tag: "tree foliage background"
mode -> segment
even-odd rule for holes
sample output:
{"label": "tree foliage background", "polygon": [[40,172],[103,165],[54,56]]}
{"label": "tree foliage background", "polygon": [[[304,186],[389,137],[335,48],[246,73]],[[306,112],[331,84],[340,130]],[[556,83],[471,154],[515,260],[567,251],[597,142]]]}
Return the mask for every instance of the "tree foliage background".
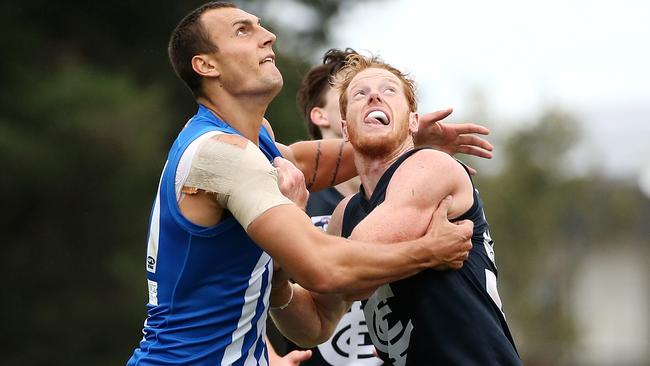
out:
{"label": "tree foliage background", "polygon": [[[143,260],[149,211],[169,144],[196,108],[190,94],[172,72],[166,57],[166,44],[171,30],[186,13],[200,5],[201,1],[165,2],[144,1],[78,2],[12,1],[0,3],[0,81],[0,164],[3,168],[0,190],[4,194],[0,219],[3,229],[0,274],[4,280],[2,288],[0,346],[3,365],[123,365],[138,342],[145,313],[146,291]],[[527,365],[567,364],[571,358],[571,346],[580,337],[567,306],[566,293],[572,269],[586,246],[615,244],[623,239],[642,244],[650,232],[642,226],[650,213],[650,204],[633,185],[611,181],[598,171],[584,178],[567,178],[562,174],[563,156],[579,133],[568,114],[550,113],[506,140],[499,154],[507,155],[507,163],[499,173],[477,177],[497,244],[501,292]],[[317,16],[311,29],[296,31],[271,23],[267,25],[278,34],[277,63],[285,78],[285,88],[267,111],[279,141],[289,143],[307,136],[295,106],[295,92],[303,74],[325,42],[330,21],[346,4],[333,0],[294,0]],[[272,2],[250,0],[237,4],[264,18]],[[291,3],[283,0],[273,10]]]}

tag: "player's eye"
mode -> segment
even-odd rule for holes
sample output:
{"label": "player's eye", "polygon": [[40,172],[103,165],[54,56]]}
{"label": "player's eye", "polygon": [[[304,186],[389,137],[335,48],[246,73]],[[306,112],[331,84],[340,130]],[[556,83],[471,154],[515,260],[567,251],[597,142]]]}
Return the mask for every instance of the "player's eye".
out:
{"label": "player's eye", "polygon": [[236,36],[244,36],[248,34],[248,32],[245,26],[241,26],[243,27],[239,27],[236,31]]}

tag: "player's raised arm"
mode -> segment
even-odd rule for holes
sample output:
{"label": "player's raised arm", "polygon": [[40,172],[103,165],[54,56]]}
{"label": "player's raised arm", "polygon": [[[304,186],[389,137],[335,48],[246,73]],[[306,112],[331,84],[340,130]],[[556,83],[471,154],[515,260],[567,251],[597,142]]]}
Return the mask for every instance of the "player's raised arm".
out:
{"label": "player's raised arm", "polygon": [[303,141],[294,143],[289,146],[278,144],[280,149],[284,156],[295,164],[304,174],[307,188],[313,192],[327,188],[348,180],[358,174],[355,167],[351,145],[341,139],[322,139],[324,140]]}

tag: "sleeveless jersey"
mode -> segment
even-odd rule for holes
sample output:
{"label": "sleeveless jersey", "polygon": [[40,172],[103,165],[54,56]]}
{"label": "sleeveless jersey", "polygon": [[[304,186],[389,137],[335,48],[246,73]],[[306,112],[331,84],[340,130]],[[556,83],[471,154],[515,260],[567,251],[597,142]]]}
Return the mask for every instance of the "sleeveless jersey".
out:
{"label": "sleeveless jersey", "polygon": [[[476,366],[495,365],[522,365],[502,311],[496,285],[497,269],[494,260],[493,244],[483,210],[483,204],[475,188],[473,206],[457,220],[469,219],[475,224],[472,239],[473,247],[462,269],[445,271],[426,270],[412,277],[381,286],[366,302],[364,311],[372,339],[382,359],[395,366],[450,365]],[[356,225],[384,200],[391,177],[403,161],[420,149],[413,149],[404,154],[383,174],[369,200],[365,199],[363,188],[349,202],[345,210],[342,229],[343,236],[348,237]]]}
{"label": "sleeveless jersey", "polygon": [[[300,366],[377,366],[382,364],[381,360],[374,356],[374,347],[370,338],[361,302],[357,301],[352,304],[350,309],[343,317],[337,326],[331,338],[325,342],[312,349],[312,356],[309,360],[302,362]],[[335,188],[331,187],[326,189],[310,194],[307,205],[307,213],[311,218],[314,225],[326,231],[332,214],[339,202],[345,197]],[[301,349],[296,345],[288,341],[287,346],[287,351]]]}
{"label": "sleeveless jersey", "polygon": [[[268,359],[264,337],[273,266],[271,257],[253,242],[231,214],[214,226],[204,227],[191,223],[181,214],[177,201],[188,171],[183,172],[179,164],[185,153],[196,147],[199,138],[218,133],[239,134],[235,129],[217,118],[206,108],[200,104],[197,114],[191,118],[172,145],[162,174],[150,219],[146,265],[149,299],[142,340],[126,365],[267,365]],[[268,132],[262,127],[259,137],[259,148],[270,161],[280,154]]]}

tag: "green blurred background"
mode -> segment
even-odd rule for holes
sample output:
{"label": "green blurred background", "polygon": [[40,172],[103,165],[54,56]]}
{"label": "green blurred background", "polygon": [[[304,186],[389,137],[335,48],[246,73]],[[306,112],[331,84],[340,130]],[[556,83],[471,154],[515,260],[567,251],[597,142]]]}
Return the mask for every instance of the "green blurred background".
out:
{"label": "green blurred background", "polygon": [[[190,94],[174,75],[165,55],[169,33],[181,18],[203,1],[164,2],[8,1],[0,3],[0,94],[0,151],[3,239],[0,273],[2,280],[0,365],[123,365],[140,339],[147,298],[144,261],[149,211],[169,144],[196,108]],[[555,108],[530,117],[518,128],[505,135],[494,134],[490,139],[498,145],[499,167],[467,158],[481,170],[476,180],[484,198],[495,241],[501,297],[522,356],[526,365],[650,365],[650,303],[648,257],[650,202],[634,181],[614,178],[598,169],[577,176],[566,174],[566,156],[582,135],[580,124],[570,110]],[[285,88],[267,111],[279,141],[290,143],[307,137],[295,105],[295,92],[302,76],[329,45],[332,22],[350,3],[331,0],[304,0],[296,1],[240,1],[235,3],[264,19],[267,11],[297,4],[315,14],[309,26],[298,30],[266,22],[277,35],[277,64],[284,76]],[[471,119],[493,128],[492,122],[476,112]]]}

